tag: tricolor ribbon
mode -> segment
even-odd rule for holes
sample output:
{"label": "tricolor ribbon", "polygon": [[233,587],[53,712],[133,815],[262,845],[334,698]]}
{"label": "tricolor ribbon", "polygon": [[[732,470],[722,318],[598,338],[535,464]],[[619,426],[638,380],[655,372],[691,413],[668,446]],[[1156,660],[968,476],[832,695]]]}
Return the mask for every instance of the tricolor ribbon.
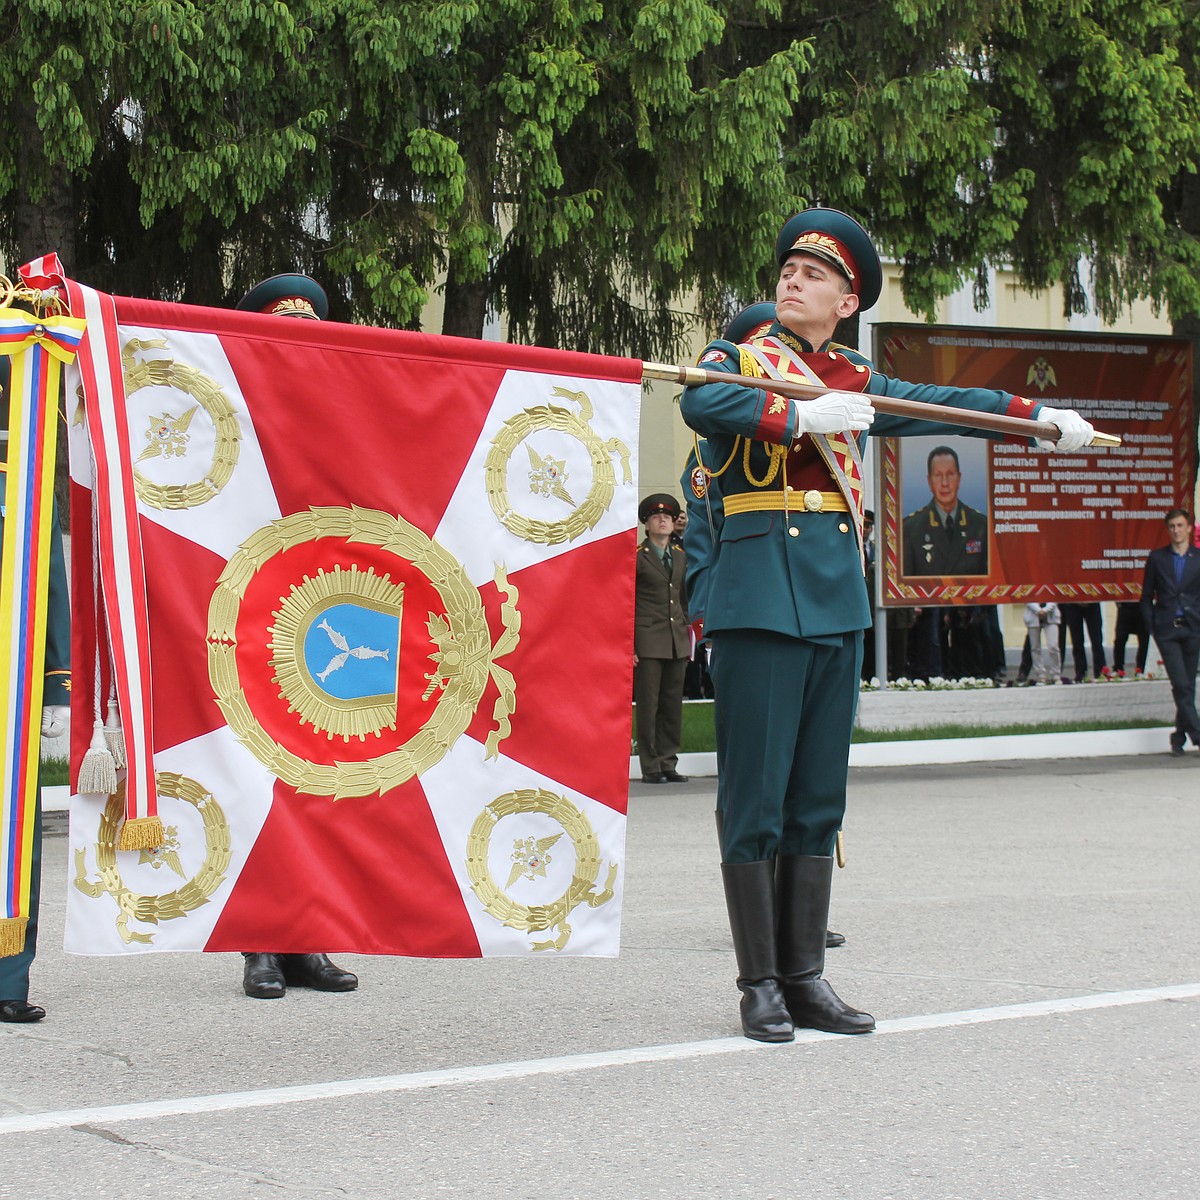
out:
{"label": "tricolor ribbon", "polygon": [[66,278],[55,255],[47,255],[19,269],[27,287],[65,291],[71,312],[88,328],[78,353],[88,436],[95,459],[93,503],[97,509],[99,574],[112,657],[116,697],[122,720],[127,766],[125,783],[126,818],[118,838],[118,849],[125,850],[159,847],[164,835],[158,808],[153,765],[149,633],[144,566],[128,429],[124,420],[124,380],[113,299]]}
{"label": "tricolor ribbon", "polygon": [[0,674],[5,682],[0,692],[0,724],[6,742],[0,798],[0,872],[4,892],[0,915],[0,957],[22,952],[28,919],[40,748],[57,413],[62,364],[72,362],[84,334],[85,321],[65,316],[39,317],[20,310],[0,309],[0,353],[11,357],[8,456],[4,481],[3,551],[0,555]]}

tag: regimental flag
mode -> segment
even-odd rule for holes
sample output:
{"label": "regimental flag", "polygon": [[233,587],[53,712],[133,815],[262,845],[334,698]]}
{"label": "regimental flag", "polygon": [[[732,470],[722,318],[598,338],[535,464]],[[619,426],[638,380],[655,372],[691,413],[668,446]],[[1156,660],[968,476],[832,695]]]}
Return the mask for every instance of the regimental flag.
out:
{"label": "regimental flag", "polygon": [[[619,945],[629,733],[640,362],[102,296],[70,284],[71,301],[92,316],[78,371],[69,379],[76,670],[73,763],[77,770],[92,728],[95,699],[128,691],[136,720],[124,720],[129,767],[114,796],[72,796],[67,950],[91,955],[163,950],[347,951],[440,957],[531,953],[615,954]],[[146,781],[137,813],[162,818],[159,845],[119,850],[130,777]]]}

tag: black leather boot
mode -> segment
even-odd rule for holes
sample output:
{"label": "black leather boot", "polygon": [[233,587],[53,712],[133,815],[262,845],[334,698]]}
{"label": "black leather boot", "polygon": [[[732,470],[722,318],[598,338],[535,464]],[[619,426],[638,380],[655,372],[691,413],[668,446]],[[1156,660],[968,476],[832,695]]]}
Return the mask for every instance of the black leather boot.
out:
{"label": "black leather boot", "polygon": [[827,930],[826,939],[826,948],[834,948],[839,947],[845,944],[846,940],[845,936],[839,932],[831,930]]}
{"label": "black leather boot", "polygon": [[740,1009],[743,1033],[747,1038],[768,1042],[789,1042],[794,1040],[794,1027],[788,1013],[781,987],[775,940],[775,865],[773,859],[734,864],[723,863],[721,868],[739,974],[737,985],[742,994]]}
{"label": "black leather boot", "polygon": [[283,974],[288,985],[308,987],[315,990],[340,992],[356,990],[359,977],[338,967],[324,953],[281,954]]}
{"label": "black leather boot", "polygon": [[11,1023],[28,1023],[40,1021],[45,1017],[46,1013],[45,1009],[38,1005],[22,1000],[1,1000],[0,1005],[0,1022]]}
{"label": "black leather boot", "polygon": [[833,865],[831,856],[782,856],[777,860],[778,952],[786,1006],[795,1026],[845,1034],[867,1033],[875,1028],[874,1018],[845,1004],[822,977],[828,929],[827,925]]}
{"label": "black leather boot", "polygon": [[245,963],[243,981],[243,987],[246,995],[255,998],[282,998],[286,992],[286,987],[280,955],[272,953],[244,952]]}

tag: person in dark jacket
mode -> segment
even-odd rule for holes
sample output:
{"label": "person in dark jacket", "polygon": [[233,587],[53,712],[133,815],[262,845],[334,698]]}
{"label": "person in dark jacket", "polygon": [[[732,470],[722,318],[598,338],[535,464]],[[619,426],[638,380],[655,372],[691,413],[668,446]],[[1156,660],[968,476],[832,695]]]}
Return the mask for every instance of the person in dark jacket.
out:
{"label": "person in dark jacket", "polygon": [[1175,728],[1169,739],[1170,754],[1182,756],[1187,739],[1200,748],[1200,718],[1197,713],[1195,694],[1197,668],[1200,663],[1200,552],[1193,543],[1194,523],[1190,514],[1176,507],[1165,515],[1170,544],[1150,552],[1145,565],[1141,603],[1144,619],[1157,644],[1171,685],[1175,707]]}

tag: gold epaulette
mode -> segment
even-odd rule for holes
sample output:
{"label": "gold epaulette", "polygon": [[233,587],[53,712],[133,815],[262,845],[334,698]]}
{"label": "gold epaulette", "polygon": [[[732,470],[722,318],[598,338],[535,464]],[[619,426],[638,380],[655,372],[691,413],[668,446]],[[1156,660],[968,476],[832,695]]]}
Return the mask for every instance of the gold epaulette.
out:
{"label": "gold epaulette", "polygon": [[740,363],[740,373],[745,376],[763,377],[764,373],[760,364],[753,354],[745,347],[739,345]]}

